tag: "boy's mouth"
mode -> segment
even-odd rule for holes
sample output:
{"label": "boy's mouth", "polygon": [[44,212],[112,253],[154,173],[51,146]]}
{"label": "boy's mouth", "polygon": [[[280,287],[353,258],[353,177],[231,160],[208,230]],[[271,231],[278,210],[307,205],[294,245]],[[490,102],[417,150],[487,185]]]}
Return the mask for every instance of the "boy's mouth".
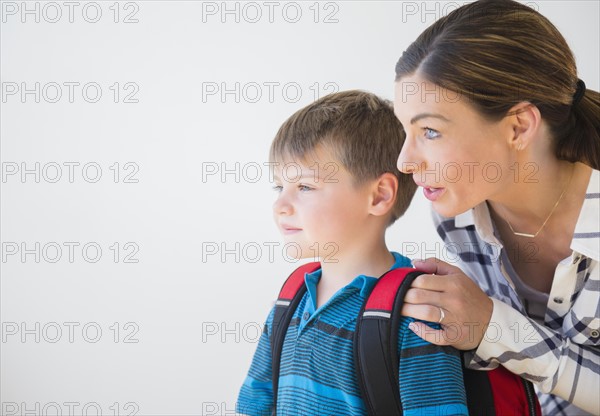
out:
{"label": "boy's mouth", "polygon": [[301,229],[296,227],[285,224],[281,224],[280,226],[283,233],[284,234],[293,234],[297,232],[301,231]]}

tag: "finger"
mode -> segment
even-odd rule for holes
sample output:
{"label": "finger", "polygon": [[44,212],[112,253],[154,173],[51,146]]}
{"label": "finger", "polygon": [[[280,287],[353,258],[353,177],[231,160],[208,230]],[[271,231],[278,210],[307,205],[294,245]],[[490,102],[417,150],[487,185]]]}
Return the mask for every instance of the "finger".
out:
{"label": "finger", "polygon": [[450,281],[448,277],[444,276],[429,274],[425,274],[417,276],[411,285],[411,288],[423,289],[424,290],[438,292],[446,292]]}
{"label": "finger", "polygon": [[443,306],[442,292],[431,290],[424,289],[420,288],[410,288],[405,295],[404,300],[405,303],[418,304],[423,304],[435,306]]}
{"label": "finger", "polygon": [[401,315],[411,317],[415,319],[437,323],[440,319],[441,315],[440,308],[436,306],[421,304],[413,304],[405,303],[402,308]]}
{"label": "finger", "polygon": [[431,274],[444,275],[456,273],[457,269],[456,267],[434,257],[423,260],[414,260],[413,263],[416,269],[423,271],[426,273]]}
{"label": "finger", "polygon": [[423,339],[433,344],[441,346],[446,346],[450,344],[444,335],[444,330],[436,330],[421,322],[413,322],[409,324],[409,328],[418,336]]}

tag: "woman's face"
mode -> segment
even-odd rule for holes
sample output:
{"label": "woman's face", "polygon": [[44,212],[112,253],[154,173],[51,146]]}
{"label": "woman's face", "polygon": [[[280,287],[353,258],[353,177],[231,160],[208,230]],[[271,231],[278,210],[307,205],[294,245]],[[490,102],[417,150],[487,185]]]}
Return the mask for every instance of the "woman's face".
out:
{"label": "woman's face", "polygon": [[406,140],[398,159],[398,167],[400,171],[413,174],[413,179],[423,190],[425,197],[431,201],[435,210],[445,216],[455,216],[488,199],[500,198],[502,193],[517,175],[514,152],[509,145],[514,134],[512,126],[504,119],[497,122],[491,122],[483,118],[468,102],[468,97],[464,97],[426,81],[417,74],[403,78],[396,83],[394,109],[406,132]]}

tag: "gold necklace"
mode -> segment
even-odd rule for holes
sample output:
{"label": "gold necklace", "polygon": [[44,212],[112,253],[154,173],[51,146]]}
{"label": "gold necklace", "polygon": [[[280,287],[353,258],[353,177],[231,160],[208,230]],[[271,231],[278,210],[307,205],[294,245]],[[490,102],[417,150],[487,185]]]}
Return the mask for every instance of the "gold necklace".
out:
{"label": "gold necklace", "polygon": [[510,229],[514,235],[519,236],[531,238],[535,238],[542,230],[552,215],[565,194],[570,184],[574,171],[574,165],[573,167],[570,176],[569,180],[566,185],[558,199],[554,205],[551,211],[541,226],[535,234],[523,233],[515,231],[509,221],[505,219]]}

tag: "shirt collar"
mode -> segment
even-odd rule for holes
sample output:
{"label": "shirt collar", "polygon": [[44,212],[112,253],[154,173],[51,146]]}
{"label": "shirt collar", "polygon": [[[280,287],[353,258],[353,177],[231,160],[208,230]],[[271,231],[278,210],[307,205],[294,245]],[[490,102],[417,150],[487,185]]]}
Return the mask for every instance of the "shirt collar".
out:
{"label": "shirt collar", "polygon": [[[570,245],[571,249],[599,262],[600,252],[600,171],[596,170],[592,170],[585,197],[575,228],[575,232]],[[486,201],[467,211],[455,217],[455,227],[462,228],[470,225],[474,225],[477,233],[482,240],[490,244],[502,246],[502,244],[497,238],[494,233],[494,229],[488,207]]]}
{"label": "shirt collar", "polygon": [[592,170],[592,172],[586,193],[585,199],[575,228],[575,232],[570,246],[573,250],[597,261],[600,261],[600,171],[596,170]]}

